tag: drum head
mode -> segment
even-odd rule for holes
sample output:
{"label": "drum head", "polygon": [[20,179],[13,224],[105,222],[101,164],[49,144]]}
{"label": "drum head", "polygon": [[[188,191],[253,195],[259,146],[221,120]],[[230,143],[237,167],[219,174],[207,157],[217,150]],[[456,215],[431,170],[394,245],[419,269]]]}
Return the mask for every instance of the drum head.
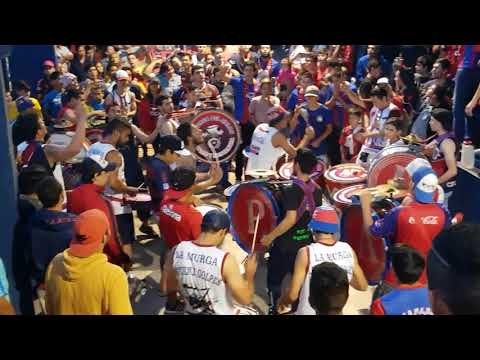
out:
{"label": "drum head", "polygon": [[335,204],[341,204],[346,205],[348,206],[352,204],[352,202],[351,198],[354,192],[359,190],[365,188],[365,184],[357,184],[340,190],[336,192],[333,196],[333,200]]}
{"label": "drum head", "polygon": [[205,214],[212,210],[217,210],[222,208],[218,206],[213,204],[206,204],[204,205],[196,206],[195,209],[199,211],[202,215],[202,217],[206,215]]}
{"label": "drum head", "polygon": [[353,248],[357,255],[359,263],[370,285],[375,285],[382,280],[386,265],[386,261],[385,246],[383,240],[372,236],[367,236],[363,228],[363,224],[362,211],[360,206],[353,205],[345,209],[341,221],[341,240],[347,242]]}
{"label": "drum head", "polygon": [[149,194],[143,193],[139,193],[135,196],[126,196],[126,201],[131,202],[136,202],[140,203],[145,202],[149,202],[151,201],[151,197]]}
{"label": "drum head", "polygon": [[225,112],[218,110],[208,110],[200,113],[192,120],[192,124],[196,125],[202,132],[204,143],[196,146],[195,151],[195,155],[199,160],[210,163],[218,162],[224,162],[230,160],[236,153],[241,141],[241,136],[240,129],[235,119],[230,115]]}
{"label": "drum head", "polygon": [[383,150],[373,159],[369,170],[367,183],[368,187],[374,187],[378,185],[385,184],[391,179],[398,176],[404,177],[409,176],[405,169],[408,164],[420,156],[410,150],[407,145],[399,145],[387,148]]}
{"label": "drum head", "polygon": [[342,164],[334,166],[325,172],[325,178],[331,181],[339,183],[350,183],[355,184],[366,180],[367,174],[365,170],[362,166],[354,164]]}
{"label": "drum head", "polygon": [[253,241],[256,218],[260,213],[260,217],[256,239],[255,250],[261,250],[265,248],[260,243],[261,238],[276,227],[280,213],[277,203],[270,190],[261,184],[240,184],[229,199],[228,210],[232,224],[232,235],[239,245],[250,254]]}

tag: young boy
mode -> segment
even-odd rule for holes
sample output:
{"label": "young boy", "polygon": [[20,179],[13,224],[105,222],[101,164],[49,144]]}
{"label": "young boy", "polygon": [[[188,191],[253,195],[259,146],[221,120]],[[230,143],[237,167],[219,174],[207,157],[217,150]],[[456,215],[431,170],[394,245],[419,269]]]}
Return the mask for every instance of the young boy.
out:
{"label": "young boy", "polygon": [[364,140],[363,134],[365,130],[363,126],[363,117],[364,113],[363,110],[357,107],[349,108],[349,125],[342,130],[339,141],[341,153],[342,163],[351,162],[355,162],[357,156],[365,139]]}
{"label": "young boy", "polygon": [[386,142],[386,146],[385,147],[397,145],[402,145],[405,143],[401,140],[401,136],[403,136],[403,120],[397,117],[392,117],[387,120],[384,127],[384,138]]}

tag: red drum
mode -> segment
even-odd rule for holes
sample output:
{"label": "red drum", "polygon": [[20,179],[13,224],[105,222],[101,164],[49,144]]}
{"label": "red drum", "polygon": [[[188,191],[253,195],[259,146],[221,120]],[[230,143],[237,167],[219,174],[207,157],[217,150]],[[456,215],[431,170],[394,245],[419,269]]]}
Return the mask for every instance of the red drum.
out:
{"label": "red drum", "polygon": [[260,214],[258,229],[256,239],[255,250],[263,250],[264,248],[260,241],[263,236],[270,232],[276,227],[280,220],[281,212],[281,207],[280,192],[285,183],[271,181],[269,182],[240,184],[229,199],[227,210],[231,219],[231,231],[234,238],[237,242],[246,252],[250,253],[253,241],[255,225],[258,214]]}
{"label": "red drum", "polygon": [[368,173],[367,187],[373,187],[387,183],[387,181],[396,177],[408,177],[408,174],[405,169],[409,163],[419,157],[424,158],[420,153],[413,151],[411,147],[407,145],[394,145],[386,148],[379,152],[372,160]]}
{"label": "red drum", "polygon": [[326,187],[331,197],[339,190],[348,187],[352,185],[361,184],[365,183],[367,178],[367,172],[362,166],[350,163],[346,164],[342,164],[334,166],[328,169],[324,174]]}
{"label": "red drum", "polygon": [[[327,167],[324,161],[318,159],[316,168],[311,175],[311,177],[317,184],[323,188],[325,184],[323,175]],[[286,163],[282,165],[278,171],[278,173],[281,179],[289,180],[292,178],[294,171],[294,162],[292,161]]]}
{"label": "red drum", "polygon": [[[368,282],[372,285],[376,284],[383,279],[384,275],[388,269],[388,263],[386,253],[389,244],[388,240],[374,237],[365,233],[364,228],[361,205],[352,205],[344,210],[341,220],[341,240],[349,243],[356,253],[358,258],[359,264],[364,272]],[[387,198],[381,200],[372,202],[372,217],[376,220],[384,217],[386,213],[399,204],[397,201]]]}
{"label": "red drum", "polygon": [[361,189],[365,188],[365,184],[358,184],[356,185],[350,186],[342,189],[334,193],[333,198],[334,206],[339,210],[343,212],[345,209],[352,205],[352,201],[351,196],[352,198],[353,193]]}
{"label": "red drum", "polygon": [[[59,145],[66,147],[70,144],[73,138],[74,134],[73,132],[67,132],[63,133],[54,133],[49,137],[48,143]],[[81,150],[77,155],[70,159],[64,162],[67,163],[73,164],[82,162],[85,157],[90,146],[90,142],[86,139],[84,140],[83,146]]]}

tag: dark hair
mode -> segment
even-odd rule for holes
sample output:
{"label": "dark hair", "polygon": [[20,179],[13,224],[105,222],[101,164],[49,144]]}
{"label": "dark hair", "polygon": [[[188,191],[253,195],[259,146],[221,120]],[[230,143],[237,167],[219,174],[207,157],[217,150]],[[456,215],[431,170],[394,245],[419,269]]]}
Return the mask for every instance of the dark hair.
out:
{"label": "dark hair", "polygon": [[167,100],[172,99],[169,96],[161,95],[160,96],[159,95],[155,101],[155,105],[160,106],[162,105],[165,100]]}
{"label": "dark hair", "polygon": [[328,59],[327,60],[327,67],[335,68],[336,69],[340,69],[342,65],[341,62],[336,59],[330,58]]}
{"label": "dark hair", "polygon": [[415,87],[415,77],[413,72],[409,69],[401,67],[398,71],[399,71],[399,76],[402,81],[407,89],[411,89],[411,88]]}
{"label": "dark hair", "polygon": [[172,67],[172,65],[167,62],[160,64],[160,66],[159,73],[162,74],[168,72],[169,67]]}
{"label": "dark hair", "polygon": [[61,184],[57,181],[55,177],[49,176],[39,182],[36,187],[36,193],[38,197],[44,208],[50,208],[58,204],[60,200],[61,195],[63,191]]}
{"label": "dark hair", "polygon": [[205,70],[205,66],[202,64],[195,64],[197,65],[192,66],[191,74],[193,75],[194,74],[196,70]]}
{"label": "dark hair", "polygon": [[403,135],[405,131],[405,127],[403,119],[399,117],[389,117],[385,123],[385,125],[391,125],[396,128],[397,131],[401,131],[401,135]]}
{"label": "dark hair", "polygon": [[224,210],[220,209],[215,209],[207,212],[203,218],[201,226],[201,231],[207,233],[213,233],[230,228],[230,219],[228,214]]}
{"label": "dark hair", "polygon": [[429,69],[430,69],[431,65],[431,63],[430,59],[426,56],[422,55],[423,56],[419,56],[416,60],[416,63],[420,63],[421,64]]}
{"label": "dark hair", "polygon": [[37,184],[50,175],[50,174],[46,168],[37,164],[33,164],[29,166],[22,168],[19,173],[18,178],[19,193],[25,195],[30,195],[35,193]]}
{"label": "dark hair", "polygon": [[60,77],[61,76],[59,72],[58,71],[54,71],[56,72],[51,73],[49,77],[49,81],[58,80]]}
{"label": "dark hair", "polygon": [[248,60],[249,61],[245,61],[244,65],[244,69],[248,66],[252,67],[255,72],[257,69],[255,62]]}
{"label": "dark hair", "polygon": [[453,120],[452,112],[446,109],[440,108],[434,108],[431,113],[431,117],[436,118],[434,119],[441,123],[443,128],[447,131],[451,131],[452,130],[452,126]]}
{"label": "dark hair", "polygon": [[305,71],[299,76],[303,77],[307,77],[308,78],[313,82],[314,80],[313,76],[310,72],[306,71]]}
{"label": "dark hair", "polygon": [[456,315],[469,314],[480,314],[480,224],[461,223],[450,227],[442,231],[433,241],[427,260],[427,267],[428,285],[431,290],[436,290],[449,309],[452,314]]}
{"label": "dark hair", "polygon": [[439,58],[441,59],[437,59],[436,62],[437,63],[440,65],[443,70],[447,70],[449,69],[451,65],[450,61],[446,58]]}
{"label": "dark hair", "polygon": [[173,190],[179,191],[183,191],[191,188],[195,184],[196,174],[194,170],[188,167],[182,166],[176,168],[171,172],[170,177],[170,185]]}
{"label": "dark hair", "polygon": [[307,174],[311,174],[316,167],[317,164],[317,160],[315,154],[309,149],[300,148],[297,152],[294,162],[298,164],[302,173]]}
{"label": "dark hair", "polygon": [[186,52],[183,52],[179,54],[180,59],[186,56],[189,57],[190,60],[192,60],[192,55],[190,53]]}
{"label": "dark hair", "polygon": [[14,91],[18,92],[19,91],[23,91],[27,92],[31,90],[31,88],[26,81],[22,80],[18,80],[20,81],[14,81],[13,83],[13,87]]}
{"label": "dark hair", "polygon": [[18,145],[24,141],[31,141],[35,139],[37,133],[40,129],[38,114],[35,112],[26,112],[19,115],[12,128],[12,136],[17,144],[14,145]]}
{"label": "dark hair", "polygon": [[379,61],[375,58],[373,58],[369,60],[367,64],[367,70],[370,71],[374,68],[377,68],[381,66]]}
{"label": "dark hair", "polygon": [[187,143],[187,138],[192,136],[192,124],[189,122],[182,122],[177,129],[176,133],[179,138],[185,143]]}
{"label": "dark hair", "polygon": [[68,103],[73,99],[80,99],[81,95],[80,96],[80,91],[75,89],[69,89],[71,90],[67,90],[62,96],[62,104],[64,107]]}
{"label": "dark hair", "polygon": [[93,183],[94,179],[97,174],[100,174],[104,171],[96,171],[94,167],[90,166],[84,161],[78,165],[81,175],[81,182],[84,184],[89,184]]}
{"label": "dark hair", "polygon": [[401,284],[413,284],[419,280],[425,268],[425,260],[421,253],[415,249],[404,244],[400,244],[390,248],[388,252],[391,259],[393,268],[397,277]]}
{"label": "dark hair", "polygon": [[121,118],[114,118],[108,122],[103,131],[103,136],[107,136],[113,134],[114,131],[118,131],[120,132],[127,129],[130,130],[131,126],[129,122],[125,119]]}
{"label": "dark hair", "polygon": [[334,263],[324,262],[313,267],[309,286],[310,288],[309,303],[318,315],[324,315],[340,313],[348,300],[349,288],[349,284],[347,272]]}
{"label": "dark hair", "polygon": [[374,86],[373,86],[372,82],[368,79],[364,79],[360,84],[359,89],[358,87],[358,92],[361,97],[366,99],[371,97],[371,93]]}
{"label": "dark hair", "polygon": [[451,108],[450,101],[451,99],[450,92],[447,86],[443,85],[435,85],[433,89],[433,94],[431,95],[435,95],[440,104],[436,107],[440,108],[449,109]]}
{"label": "dark hair", "polygon": [[371,94],[370,92],[371,97],[383,98],[387,98],[388,97],[388,93],[387,89],[384,88],[379,86],[375,86],[371,92]]}

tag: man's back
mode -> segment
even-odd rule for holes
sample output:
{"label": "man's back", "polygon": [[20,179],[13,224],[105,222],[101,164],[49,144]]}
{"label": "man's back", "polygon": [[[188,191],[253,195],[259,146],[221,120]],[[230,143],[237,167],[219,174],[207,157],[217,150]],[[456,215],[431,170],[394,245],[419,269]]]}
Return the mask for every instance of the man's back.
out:
{"label": "man's back", "polygon": [[69,250],[65,250],[54,258],[47,271],[46,280],[46,301],[47,313],[53,315],[129,315],[133,314],[129,298],[128,285],[126,275],[120,267],[107,262],[106,254],[96,253],[86,258],[82,258],[69,255]]}

